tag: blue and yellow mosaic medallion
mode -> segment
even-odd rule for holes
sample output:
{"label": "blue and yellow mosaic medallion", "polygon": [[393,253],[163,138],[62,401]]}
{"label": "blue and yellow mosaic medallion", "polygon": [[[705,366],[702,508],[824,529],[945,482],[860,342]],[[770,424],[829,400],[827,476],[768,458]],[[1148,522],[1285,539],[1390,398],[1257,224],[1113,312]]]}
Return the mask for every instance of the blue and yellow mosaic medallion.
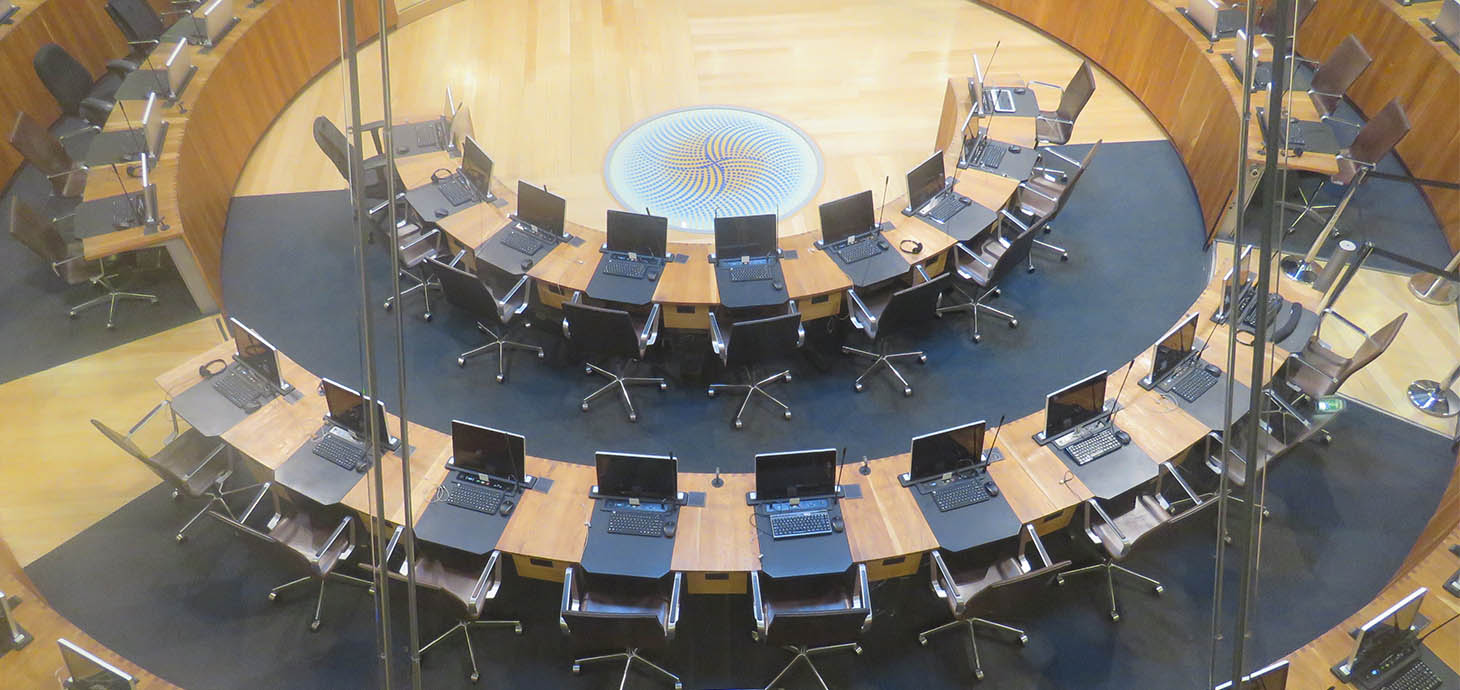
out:
{"label": "blue and yellow mosaic medallion", "polygon": [[785,121],[757,111],[725,106],[707,106],[670,111],[642,121],[623,134],[609,149],[604,171],[609,190],[624,208],[668,217],[671,228],[710,233],[714,217],[774,213],[787,218],[812,199],[822,183],[822,163],[820,152],[807,134]]}

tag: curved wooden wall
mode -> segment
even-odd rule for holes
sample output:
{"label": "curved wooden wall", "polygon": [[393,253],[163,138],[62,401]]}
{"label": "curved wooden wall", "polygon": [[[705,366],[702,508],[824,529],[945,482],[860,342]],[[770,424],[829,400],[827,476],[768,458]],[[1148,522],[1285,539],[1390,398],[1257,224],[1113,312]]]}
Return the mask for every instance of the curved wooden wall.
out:
{"label": "curved wooden wall", "polygon": [[[1348,95],[1365,114],[1377,113],[1390,99],[1399,99],[1412,123],[1413,130],[1397,147],[1399,156],[1415,176],[1460,183],[1460,56],[1441,43],[1429,39],[1430,31],[1413,18],[1418,14],[1433,15],[1439,3],[1402,8],[1390,0],[1320,0],[1298,35],[1298,51],[1315,59],[1326,55],[1351,33],[1356,36],[1375,61],[1350,89]],[[1425,186],[1425,192],[1443,228],[1452,249],[1460,250],[1460,191]],[[1448,257],[1417,257],[1441,266]]]}

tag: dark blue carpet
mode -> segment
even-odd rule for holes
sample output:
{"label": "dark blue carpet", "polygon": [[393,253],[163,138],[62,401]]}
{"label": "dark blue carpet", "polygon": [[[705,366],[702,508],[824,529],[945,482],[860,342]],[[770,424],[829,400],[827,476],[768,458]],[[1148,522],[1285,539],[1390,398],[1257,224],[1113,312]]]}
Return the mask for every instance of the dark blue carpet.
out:
{"label": "dark blue carpet", "polygon": [[[620,403],[605,398],[584,415],[578,401],[602,382],[586,377],[554,333],[557,324],[525,337],[549,348],[544,362],[520,353],[512,357],[508,384],[498,386],[490,356],[457,368],[455,355],[482,342],[470,319],[440,300],[431,323],[420,320],[420,297],[407,298],[406,358],[411,419],[443,431],[455,417],[524,433],[530,454],[587,463],[596,449],[675,453],[686,471],[750,471],[755,452],[846,445],[849,457],[880,457],[906,451],[910,436],[981,418],[1020,417],[1041,407],[1044,394],[1102,368],[1116,368],[1150,344],[1188,309],[1207,281],[1209,257],[1199,250],[1203,233],[1195,199],[1176,154],[1165,141],[1106,145],[1085,175],[1049,239],[1071,251],[1068,264],[1043,256],[1034,275],[1015,272],[997,304],[1021,318],[1017,331],[989,319],[981,345],[969,341],[970,318],[957,314],[923,328],[894,344],[927,351],[928,365],[905,367],[917,394],[906,400],[888,376],[877,377],[860,396],[850,390],[864,363],[834,354],[790,361],[796,380],[773,391],[794,409],[795,419],[787,423],[766,403],[748,413],[747,430],[736,432],[729,425],[738,401],[706,398],[703,378],[673,376],[670,390],[635,389],[640,422],[627,425]],[[353,386],[363,382],[358,343],[359,301],[346,192],[236,198],[224,249],[224,289],[229,310],[311,371]],[[384,401],[398,410],[394,371],[394,316],[380,308],[388,283],[388,255],[379,243],[365,248]],[[666,336],[661,361],[709,360],[705,339],[676,341]],[[813,338],[836,343],[843,323],[833,319],[807,325]]]}

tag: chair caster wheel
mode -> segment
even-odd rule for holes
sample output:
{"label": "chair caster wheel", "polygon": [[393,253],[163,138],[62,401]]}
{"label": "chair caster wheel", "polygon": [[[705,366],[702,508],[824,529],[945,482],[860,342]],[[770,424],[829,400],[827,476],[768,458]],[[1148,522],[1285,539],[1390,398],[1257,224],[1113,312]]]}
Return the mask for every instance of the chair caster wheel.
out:
{"label": "chair caster wheel", "polygon": [[1032,267],[1030,267],[1026,269],[1026,273],[1032,274],[1036,272],[1036,268]]}
{"label": "chair caster wheel", "polygon": [[785,374],[784,373],[783,380],[785,382],[791,382],[792,380],[792,376],[789,372]]}
{"label": "chair caster wheel", "polygon": [[523,626],[520,624],[515,624],[514,627],[514,633],[517,635],[523,635]]}
{"label": "chair caster wheel", "polygon": [[928,646],[928,639],[923,635],[919,635],[918,638],[920,645],[924,646]]}
{"label": "chair caster wheel", "polygon": [[115,327],[113,323],[108,323],[105,327],[109,330],[114,330]]}
{"label": "chair caster wheel", "polygon": [[927,360],[927,356],[925,355],[919,355],[918,359],[918,363],[921,364],[926,364]]}
{"label": "chair caster wheel", "polygon": [[587,375],[591,376],[593,373],[593,371],[591,367],[584,366],[584,371],[585,375]]}
{"label": "chair caster wheel", "polygon": [[904,397],[911,397],[913,394],[913,389],[909,387],[905,387],[903,390]]}
{"label": "chair caster wheel", "polygon": [[858,382],[853,384],[854,391],[859,393],[863,391],[864,385]]}
{"label": "chair caster wheel", "polygon": [[984,676],[984,672],[980,669],[976,669],[974,673],[975,680],[983,680]]}
{"label": "chair caster wheel", "polygon": [[1063,586],[1065,583],[1065,579],[1061,576],[1056,576],[1055,582],[1057,586]]}
{"label": "chair caster wheel", "polygon": [[628,421],[631,423],[636,423],[638,418],[636,414],[630,414],[628,417]]}
{"label": "chair caster wheel", "polygon": [[707,397],[711,398],[715,398],[716,393],[714,389],[707,389]]}
{"label": "chair caster wheel", "polygon": [[1158,596],[1162,595],[1164,592],[1164,587],[1161,585],[1156,585],[1153,589],[1155,594]]}
{"label": "chair caster wheel", "polygon": [[309,628],[311,632],[317,632],[320,627],[320,621],[316,620],[309,623]]}
{"label": "chair caster wheel", "polygon": [[1021,646],[1027,646],[1028,642],[1028,638],[1027,634],[1021,634],[1017,639],[1018,644]]}
{"label": "chair caster wheel", "polygon": [[184,543],[187,539],[186,535],[180,533],[175,536],[176,542],[180,544]]}
{"label": "chair caster wheel", "polygon": [[273,602],[277,600],[277,593],[271,592],[267,595],[268,601]]}
{"label": "chair caster wheel", "polygon": [[1111,611],[1109,615],[1112,622],[1117,622],[1121,619],[1119,613],[1115,611]]}
{"label": "chair caster wheel", "polygon": [[383,302],[383,309],[387,311],[391,311],[393,307],[393,303],[389,301]]}
{"label": "chair caster wheel", "polygon": [[733,427],[738,430],[743,428],[743,422],[739,419],[733,420]]}
{"label": "chair caster wheel", "polygon": [[1261,513],[1264,518],[1268,518],[1272,516],[1271,515],[1267,508],[1262,508]]}
{"label": "chair caster wheel", "polygon": [[479,673],[474,672],[469,676],[470,682],[475,683],[479,682]]}
{"label": "chair caster wheel", "polygon": [[536,357],[540,360],[545,359],[545,352],[541,351],[538,351]]}
{"label": "chair caster wheel", "polygon": [[662,391],[667,391],[668,387],[667,383],[660,383],[658,388]]}
{"label": "chair caster wheel", "polygon": [[1062,262],[1068,262],[1069,258],[1070,257],[1066,254],[1062,254],[1060,258],[1061,263]]}
{"label": "chair caster wheel", "polygon": [[855,654],[860,655],[864,652],[860,644],[854,646],[853,650]]}
{"label": "chair caster wheel", "polygon": [[73,319],[77,317],[78,314],[79,313],[73,310],[68,312],[68,318],[69,318]]}
{"label": "chair caster wheel", "polygon": [[589,409],[589,405],[585,402],[580,405],[580,409],[584,412],[587,412]]}
{"label": "chair caster wheel", "polygon": [[1017,319],[1013,319],[1009,321],[1009,326],[1010,330],[1018,328],[1019,323]]}
{"label": "chair caster wheel", "polygon": [[505,375],[499,373],[495,378],[496,382],[500,384],[505,383]]}
{"label": "chair caster wheel", "polygon": [[792,418],[792,414],[790,411],[786,411],[785,413],[784,411],[783,418],[786,420],[791,420]]}
{"label": "chair caster wheel", "polygon": [[571,668],[571,673],[575,675],[581,674],[581,666],[578,664],[573,664]]}
{"label": "chair caster wheel", "polygon": [[458,357],[456,361],[459,367],[464,367],[466,360],[463,358]]}
{"label": "chair caster wheel", "polygon": [[171,499],[176,502],[180,500],[181,498],[180,492],[174,489],[171,494]]}
{"label": "chair caster wheel", "polygon": [[1001,289],[997,288],[991,293],[991,297],[996,298],[1001,297]]}
{"label": "chair caster wheel", "polygon": [[974,334],[971,339],[976,344],[981,342],[981,334]]}
{"label": "chair caster wheel", "polygon": [[674,686],[675,690],[683,690],[683,686],[682,682],[678,681],[677,680],[674,684]]}
{"label": "chair caster wheel", "polygon": [[432,314],[429,312],[425,312],[423,315],[424,320],[428,322],[432,321]]}

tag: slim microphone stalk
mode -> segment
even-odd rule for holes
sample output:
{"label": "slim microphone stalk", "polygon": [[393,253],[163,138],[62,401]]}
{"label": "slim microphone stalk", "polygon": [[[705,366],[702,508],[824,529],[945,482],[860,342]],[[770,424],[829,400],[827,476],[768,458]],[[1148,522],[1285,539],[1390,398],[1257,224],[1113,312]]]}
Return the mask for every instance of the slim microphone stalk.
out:
{"label": "slim microphone stalk", "polygon": [[884,192],[882,196],[882,203],[879,209],[879,214],[876,227],[877,232],[882,229],[883,215],[885,212],[885,208],[887,195],[890,184],[890,175],[885,177],[884,186]]}
{"label": "slim microphone stalk", "polygon": [[1135,358],[1133,358],[1128,365],[1126,373],[1114,399],[1112,412],[1108,420],[1110,426],[1114,429],[1115,417],[1120,410],[1120,406],[1119,399],[1134,367]]}

